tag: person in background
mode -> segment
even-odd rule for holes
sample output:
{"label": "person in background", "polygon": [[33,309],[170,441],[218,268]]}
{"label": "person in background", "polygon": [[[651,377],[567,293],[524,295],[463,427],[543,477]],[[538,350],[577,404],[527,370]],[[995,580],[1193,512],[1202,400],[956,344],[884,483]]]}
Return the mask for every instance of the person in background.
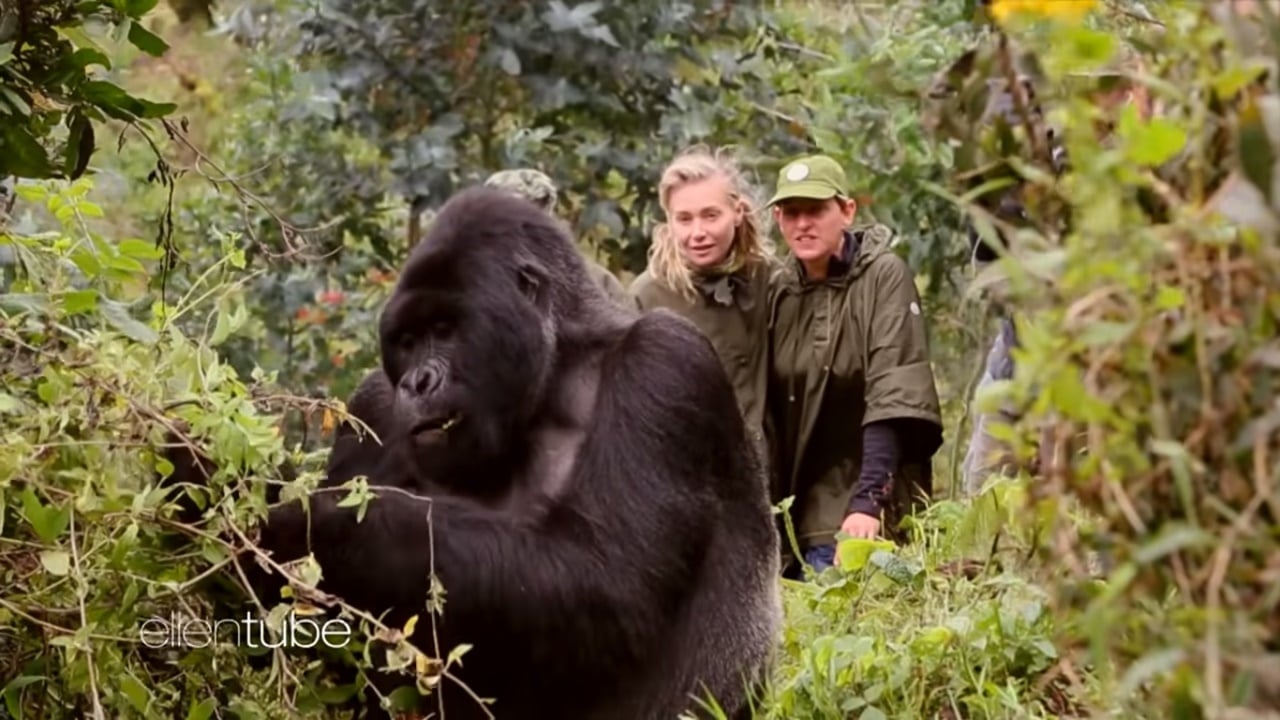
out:
{"label": "person in background", "polygon": [[[992,476],[1011,477],[1021,470],[1048,473],[1054,463],[1061,462],[1060,449],[1049,434],[1042,433],[1036,459],[1030,467],[1022,467],[1011,446],[991,431],[994,425],[1014,425],[1020,416],[1015,407],[1007,405],[989,410],[974,407],[973,428],[961,470],[964,495],[977,496]],[[1142,121],[1148,121],[1154,111],[1150,95],[1143,83],[1134,80],[1144,69],[1140,55],[1124,47],[1111,65],[1100,71],[1073,75],[1075,79],[1089,83],[1092,89],[1090,97],[1099,114],[1093,129],[1104,142],[1110,135],[1120,114],[1126,106],[1133,106]],[[997,286],[991,293],[997,308],[997,332],[987,355],[983,373],[975,389],[975,396],[992,383],[1013,378],[1015,366],[1012,350],[1019,346],[1015,324],[1016,308],[1006,308]],[[1020,195],[1021,185],[1015,185],[1001,193],[992,213],[1015,227],[1028,219]],[[998,260],[1008,247],[1008,240],[997,230],[999,249],[991,247],[971,226],[972,261],[976,270]],[[1141,188],[1137,200],[1157,218],[1162,214],[1159,197]],[[1021,121],[1013,112],[1013,102],[1001,100],[993,93],[993,103],[1005,108],[1001,121],[1011,124]],[[1065,169],[1067,159],[1061,145],[1055,145],[1053,170],[1058,173]],[[1008,96],[1009,88],[1003,87],[1001,93]]]}
{"label": "person in background", "polygon": [[[529,167],[495,172],[484,181],[485,185],[510,192],[531,201],[553,216],[558,199],[558,190],[551,178],[541,171]],[[630,307],[634,306],[632,299],[620,281],[609,270],[590,258],[584,256],[589,275],[613,299],[620,304]]]}
{"label": "person in background", "polygon": [[[768,202],[792,256],[771,281],[769,412],[777,480],[773,501],[794,495],[791,513],[804,563],[820,571],[834,564],[837,531],[856,538],[886,537],[902,543],[907,537],[899,522],[932,492],[932,457],[942,443],[942,419],[919,297],[909,265],[892,251],[894,232],[880,224],[851,229],[858,206],[848,193],[844,169],[829,156],[816,155],[787,162],[778,175],[775,196]],[[799,568],[790,562],[787,571],[794,578]]]}
{"label": "person in background", "polygon": [[659,200],[667,220],[655,229],[646,269],[633,281],[630,290],[641,310],[666,308],[692,321],[712,342],[733,385],[747,426],[761,453],[761,462],[767,462],[764,425],[767,354],[766,334],[768,281],[777,263],[760,224],[750,190],[735,162],[724,152],[698,145],[677,155],[663,171],[659,183]]}

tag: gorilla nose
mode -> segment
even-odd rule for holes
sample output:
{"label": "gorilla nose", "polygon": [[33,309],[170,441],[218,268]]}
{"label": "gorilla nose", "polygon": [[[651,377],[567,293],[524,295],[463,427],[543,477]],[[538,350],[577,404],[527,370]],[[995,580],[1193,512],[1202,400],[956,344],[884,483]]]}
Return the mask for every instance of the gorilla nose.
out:
{"label": "gorilla nose", "polygon": [[430,366],[421,366],[413,369],[402,378],[401,386],[416,396],[425,396],[435,391],[441,383],[442,375],[438,370]]}

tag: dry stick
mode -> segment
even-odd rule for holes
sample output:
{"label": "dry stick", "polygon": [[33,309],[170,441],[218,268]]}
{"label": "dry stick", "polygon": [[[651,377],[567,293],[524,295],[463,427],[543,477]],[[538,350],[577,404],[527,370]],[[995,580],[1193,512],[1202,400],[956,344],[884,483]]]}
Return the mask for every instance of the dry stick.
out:
{"label": "dry stick", "polygon": [[[1256,491],[1254,497],[1229,528],[1213,557],[1212,571],[1207,590],[1208,625],[1205,640],[1206,690],[1209,696],[1211,709],[1220,713],[1223,700],[1223,686],[1221,649],[1219,642],[1219,624],[1218,615],[1222,600],[1222,588],[1237,538],[1244,531],[1244,527],[1265,501],[1266,495]],[[1258,456],[1265,456],[1266,433],[1259,432],[1255,437],[1254,450],[1256,469]],[[1260,476],[1255,471],[1256,484]]]}
{"label": "dry stick", "polygon": [[[21,607],[0,597],[0,606],[18,616],[34,624],[62,635],[75,636],[75,631],[41,619],[27,612]],[[137,643],[138,639],[95,633],[91,633],[87,637],[102,641],[132,643]],[[78,612],[71,609],[45,609],[48,614]]]}
{"label": "dry stick", "polygon": [[[252,552],[263,562],[287,579],[293,581],[293,576],[254,543],[233,523],[229,523],[231,528],[244,544],[245,548]],[[351,606],[339,597],[334,596],[334,602],[342,609],[384,631],[390,633],[394,630],[367,612]],[[426,501],[430,508],[434,506],[430,499],[413,493],[401,488],[386,486],[371,486],[370,490],[387,491],[418,501]],[[446,669],[442,675],[458,685],[483,708],[492,720],[492,716],[474,691]],[[234,564],[238,574],[259,609],[265,614],[265,609],[257,597],[237,560]],[[312,494],[345,492],[347,488],[339,487],[317,488]],[[425,657],[428,655],[406,638],[402,640],[409,648]],[[302,587],[310,591],[310,587],[303,583]],[[289,673],[290,678],[296,681],[296,677]],[[431,565],[434,569],[434,558]]]}
{"label": "dry stick", "polygon": [[[77,596],[82,627],[88,627],[87,614],[85,606],[85,579],[81,570],[79,554],[77,549],[75,520],[76,512],[73,505],[70,514],[70,520],[69,524],[71,553],[76,575],[78,581]],[[89,679],[94,716],[98,720],[105,720],[97,685],[96,667],[93,656],[92,643],[91,639],[86,639],[84,650],[89,674]]]}

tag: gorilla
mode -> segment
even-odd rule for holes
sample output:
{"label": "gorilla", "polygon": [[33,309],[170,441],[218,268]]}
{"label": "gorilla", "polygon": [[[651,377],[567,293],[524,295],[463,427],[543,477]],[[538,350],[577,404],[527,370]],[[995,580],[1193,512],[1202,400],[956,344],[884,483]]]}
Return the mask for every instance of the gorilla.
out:
{"label": "gorilla", "polygon": [[[675,718],[709,694],[730,717],[749,717],[749,699],[765,680],[780,628],[779,549],[762,464],[748,438],[729,382],[710,343],[691,323],[668,311],[639,312],[617,306],[592,281],[570,238],[533,204],[492,188],[475,187],[451,197],[410,256],[380,318],[381,368],[368,375],[350,401],[350,412],[379,432],[381,444],[344,429],[335,442],[324,484],[330,488],[360,474],[376,492],[361,520],[355,507],[339,507],[342,493],[324,491],[271,509],[258,544],[282,564],[312,552],[324,571],[320,588],[398,627],[419,613],[413,643],[423,649],[473,645],[453,673],[479,697],[493,699],[492,714],[502,719],[642,720]],[[454,720],[488,715],[467,693],[445,681],[428,702]],[[444,611],[434,620],[425,614],[433,572],[445,589]]]}

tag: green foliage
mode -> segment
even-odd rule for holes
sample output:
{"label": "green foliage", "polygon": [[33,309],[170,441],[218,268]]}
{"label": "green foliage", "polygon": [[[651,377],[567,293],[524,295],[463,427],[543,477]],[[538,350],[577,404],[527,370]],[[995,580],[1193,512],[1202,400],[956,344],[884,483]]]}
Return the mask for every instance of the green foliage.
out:
{"label": "green foliage", "polygon": [[29,178],[80,177],[96,148],[95,125],[109,118],[129,123],[166,116],[176,106],[138,98],[91,70],[95,65],[109,71],[112,66],[101,44],[107,31],[116,40],[123,39],[150,55],[161,55],[169,46],[141,23],[141,18],[155,6],[158,0],[91,0],[80,2],[48,0],[36,3],[20,3],[0,9],[0,178],[10,175]]}
{"label": "green foliage", "polygon": [[[1147,39],[1140,82],[1154,97],[1154,115],[1143,120],[1133,102],[1108,112],[1095,102],[1094,85],[1077,81],[1106,69],[1119,43],[1089,26],[1017,24],[1009,32],[1025,45],[1037,47],[1051,114],[1061,128],[1071,166],[1057,179],[1027,163],[1010,162],[1026,185],[1030,226],[1015,234],[1008,257],[991,270],[1008,280],[1008,305],[1015,308],[1020,342],[1015,379],[991,397],[1026,409],[1014,439],[1045,437],[1036,498],[1076,498],[1094,521],[1091,531],[1060,521],[1043,537],[1042,552],[1068,570],[1052,584],[1063,647],[1073,663],[1094,668],[1107,694],[1134,698],[1128,712],[1153,717],[1205,717],[1275,706],[1280,680],[1272,670],[1280,609],[1274,578],[1280,499],[1275,481],[1274,362],[1280,237],[1269,192],[1272,168],[1261,169],[1278,130],[1260,109],[1276,101],[1274,82],[1253,83],[1276,54],[1265,42],[1251,50],[1205,7],[1172,7],[1163,20],[1182,32]],[[1103,591],[1093,592],[1082,554],[1107,543],[1116,565]],[[1254,37],[1275,38],[1276,19],[1264,19]],[[1011,45],[998,45],[997,64],[1010,61]]]}

